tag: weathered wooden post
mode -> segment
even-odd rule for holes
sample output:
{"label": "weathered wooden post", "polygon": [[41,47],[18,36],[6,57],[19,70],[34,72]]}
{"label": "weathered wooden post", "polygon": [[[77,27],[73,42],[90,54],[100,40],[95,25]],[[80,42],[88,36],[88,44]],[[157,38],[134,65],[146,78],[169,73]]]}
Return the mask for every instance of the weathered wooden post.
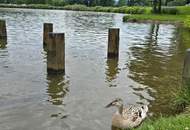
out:
{"label": "weathered wooden post", "polygon": [[48,33],[53,32],[53,24],[51,23],[44,23],[43,30],[43,45],[44,47],[47,46],[48,39],[49,35]]}
{"label": "weathered wooden post", "polygon": [[4,46],[2,45],[7,43],[7,34],[6,25],[6,21],[4,20],[0,20],[0,47],[1,45]]}
{"label": "weathered wooden post", "polygon": [[184,62],[183,75],[183,81],[186,85],[190,85],[190,49],[187,49],[185,58]]}
{"label": "weathered wooden post", "polygon": [[65,73],[65,37],[64,33],[49,33],[49,39],[47,45],[47,70],[49,74],[54,74]]}
{"label": "weathered wooden post", "polygon": [[108,55],[107,53],[108,58],[118,58],[119,56],[119,28],[111,28],[110,27],[109,32],[108,36],[109,34],[108,39]]}

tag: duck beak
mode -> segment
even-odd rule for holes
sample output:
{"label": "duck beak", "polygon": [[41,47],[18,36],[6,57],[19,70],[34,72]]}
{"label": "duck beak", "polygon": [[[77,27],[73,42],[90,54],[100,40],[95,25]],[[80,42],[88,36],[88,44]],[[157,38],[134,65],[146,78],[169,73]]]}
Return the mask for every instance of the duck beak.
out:
{"label": "duck beak", "polygon": [[104,107],[107,108],[108,108],[112,106],[113,104],[113,102],[109,103],[109,104]]}
{"label": "duck beak", "polygon": [[105,108],[109,108],[110,107],[115,105],[113,104],[117,101],[115,100],[113,101],[107,105],[106,104]]}

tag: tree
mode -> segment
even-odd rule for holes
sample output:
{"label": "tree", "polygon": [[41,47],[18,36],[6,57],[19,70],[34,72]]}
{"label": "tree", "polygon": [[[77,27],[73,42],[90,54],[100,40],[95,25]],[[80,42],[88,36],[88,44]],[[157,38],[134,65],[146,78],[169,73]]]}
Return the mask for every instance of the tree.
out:
{"label": "tree", "polygon": [[98,3],[102,6],[113,6],[115,2],[115,0],[100,0],[100,3]]}
{"label": "tree", "polygon": [[126,4],[126,0],[119,0],[118,5],[119,6],[125,6]]}
{"label": "tree", "polygon": [[153,13],[161,13],[161,11],[162,1],[160,0],[153,0]]}

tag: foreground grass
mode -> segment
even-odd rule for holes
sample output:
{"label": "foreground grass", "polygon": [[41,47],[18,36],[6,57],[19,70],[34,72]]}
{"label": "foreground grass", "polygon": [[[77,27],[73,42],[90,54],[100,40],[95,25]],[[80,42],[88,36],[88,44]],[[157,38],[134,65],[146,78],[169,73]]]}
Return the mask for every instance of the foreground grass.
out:
{"label": "foreground grass", "polygon": [[190,114],[181,114],[183,115],[179,115],[174,117],[168,117],[166,118],[162,117],[155,121],[153,120],[148,120],[143,123],[142,126],[141,126],[135,130],[190,130]]}

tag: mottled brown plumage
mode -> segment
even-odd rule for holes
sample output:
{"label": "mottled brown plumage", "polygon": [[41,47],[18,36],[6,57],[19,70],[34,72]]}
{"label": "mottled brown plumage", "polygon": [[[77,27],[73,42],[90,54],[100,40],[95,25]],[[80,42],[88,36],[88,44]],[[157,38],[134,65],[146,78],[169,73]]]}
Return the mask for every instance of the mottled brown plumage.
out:
{"label": "mottled brown plumage", "polygon": [[112,119],[112,126],[120,128],[122,128],[126,129],[138,127],[146,117],[147,116],[148,108],[146,105],[132,105],[128,107],[124,107],[122,99],[118,99],[120,98],[116,99],[106,106],[107,108],[113,106],[115,106],[119,109],[113,114]]}

